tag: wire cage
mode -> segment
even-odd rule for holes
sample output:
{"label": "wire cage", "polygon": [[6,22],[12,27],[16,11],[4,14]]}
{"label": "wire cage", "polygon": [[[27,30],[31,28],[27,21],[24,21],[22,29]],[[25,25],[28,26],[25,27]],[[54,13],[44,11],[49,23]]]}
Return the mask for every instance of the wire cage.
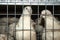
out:
{"label": "wire cage", "polygon": [[[0,0],[0,40],[56,40],[60,40],[59,37],[60,39],[60,34],[59,36],[60,32],[60,27],[59,29],[60,25],[59,27],[60,18],[59,20],[60,16],[60,0]],[[31,15],[25,14],[23,14],[24,8],[28,6],[31,6],[32,12],[32,14]],[[24,18],[25,15],[28,16],[32,17],[30,18],[30,24],[28,25],[29,24],[26,25],[26,23],[29,23],[29,20],[28,22],[29,18],[28,20],[25,20],[25,24],[24,25],[24,20],[25,16]],[[46,12],[47,14],[46,10],[48,10],[52,13],[51,14],[47,15]],[[22,25],[22,28],[21,30],[18,28],[17,30],[16,27],[19,27],[21,26],[21,25],[20,25],[21,23]],[[29,28],[25,29],[24,30],[25,25],[28,26],[30,27],[30,30]],[[49,17],[49,15],[53,16],[50,18],[52,19],[48,18],[51,20],[47,20],[47,17]],[[42,10],[45,10],[45,14],[42,15],[41,12],[42,14]],[[33,25],[33,28],[34,30],[31,29],[31,24]],[[28,32],[29,31],[29,36],[27,32],[25,35],[25,31]],[[20,18],[21,18],[21,19],[20,23],[19,25],[19,22]],[[20,17],[22,16],[24,17],[22,18]],[[25,36],[27,36],[26,39],[25,38]],[[15,33],[18,32],[19,34]],[[20,34],[19,32],[20,32],[22,33]],[[45,15],[45,20],[44,18]],[[32,34],[35,33],[34,35]],[[49,22],[46,22],[47,21]]]}

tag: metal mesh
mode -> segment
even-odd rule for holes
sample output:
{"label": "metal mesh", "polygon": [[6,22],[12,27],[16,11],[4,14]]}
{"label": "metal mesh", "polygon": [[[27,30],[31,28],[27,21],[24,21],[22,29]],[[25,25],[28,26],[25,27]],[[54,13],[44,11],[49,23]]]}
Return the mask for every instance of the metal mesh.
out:
{"label": "metal mesh", "polygon": [[[60,20],[59,18],[60,18],[59,16],[60,16],[60,5],[59,5],[60,4],[60,1],[59,0],[39,0],[37,1],[37,0],[0,0],[0,35],[4,35],[5,36],[5,40],[16,40],[16,31],[22,31],[22,40],[26,40],[24,39],[24,31],[30,31],[30,40],[33,40],[31,39],[31,35],[32,35],[31,31],[34,31],[32,30],[31,29],[29,30],[29,29],[24,29],[24,17],[22,19],[23,20],[23,23],[22,24],[23,24],[23,27],[22,27],[23,29],[22,30],[16,30],[16,25],[20,17],[21,17],[22,14],[23,8],[25,8],[26,6],[31,6],[33,11],[31,17],[32,20],[34,20],[34,21],[37,19],[37,26],[39,26],[39,18],[40,18],[40,15],[42,10],[46,10],[47,9],[51,11],[53,16],[53,15],[58,18],[58,20]],[[42,38],[42,33],[41,32],[37,32],[35,31],[36,32],[36,40],[43,40],[43,38]],[[46,29],[45,25],[46,26],[46,23],[44,23],[44,21],[42,22],[42,24],[44,27],[45,28],[45,40],[48,40],[46,39],[47,33],[46,30],[50,30],[50,29]],[[55,35],[54,35],[54,30],[55,30],[54,28],[54,19],[52,18],[53,19],[53,32],[52,33],[53,35],[52,35],[52,39],[51,40],[56,40],[54,38]],[[4,40],[3,38],[0,38],[0,40]],[[58,29],[59,31],[60,29]],[[2,37],[2,36],[0,36],[0,37]],[[31,20],[30,21],[31,22]],[[31,25],[31,23],[30,24]],[[24,15],[23,16],[24,16]],[[36,25],[35,25],[36,26]],[[57,30],[57,29],[56,29]],[[27,35],[27,34],[26,34]]]}

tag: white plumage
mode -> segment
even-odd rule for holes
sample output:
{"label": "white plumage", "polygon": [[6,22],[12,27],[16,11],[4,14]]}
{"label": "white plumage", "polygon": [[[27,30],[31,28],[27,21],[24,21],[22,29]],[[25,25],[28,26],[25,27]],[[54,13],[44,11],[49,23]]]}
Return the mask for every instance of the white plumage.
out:
{"label": "white plumage", "polygon": [[[45,26],[47,30],[46,30],[46,35],[45,35],[45,28],[43,32],[44,32],[42,36],[42,39],[45,40],[46,37],[46,40],[53,40],[54,37],[54,40],[60,40],[60,32],[59,29],[60,29],[60,24],[59,24],[59,21],[51,13],[49,10],[44,10],[41,12],[41,17],[44,18],[45,21]],[[53,31],[53,28],[54,28],[54,31]],[[53,32],[55,33],[53,34]],[[55,35],[53,36],[53,35]]]}
{"label": "white plumage", "polygon": [[[16,26],[16,40],[23,40],[21,39],[27,40],[31,40],[29,39],[33,40],[36,40],[36,35],[35,31],[33,27],[33,24],[31,24],[31,18],[32,10],[30,6],[28,6],[23,9],[23,13],[20,18],[18,24]],[[30,31],[31,28],[32,31]],[[22,31],[23,30],[25,31]],[[31,32],[31,33],[30,34],[30,32]],[[31,37],[31,38],[30,39],[30,37]]]}
{"label": "white plumage", "polygon": [[0,40],[14,40],[12,37],[12,36],[5,34],[0,34]]}
{"label": "white plumage", "polygon": [[7,40],[7,36],[4,34],[0,34],[0,40]]}

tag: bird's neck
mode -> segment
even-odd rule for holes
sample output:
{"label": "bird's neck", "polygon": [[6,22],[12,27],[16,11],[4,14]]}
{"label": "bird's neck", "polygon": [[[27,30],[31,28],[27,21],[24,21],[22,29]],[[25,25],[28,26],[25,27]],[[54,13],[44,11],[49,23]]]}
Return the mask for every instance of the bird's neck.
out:
{"label": "bird's neck", "polygon": [[26,9],[24,12],[23,10],[23,15],[30,15],[30,14]]}
{"label": "bird's neck", "polygon": [[21,16],[18,23],[19,27],[18,25],[18,29],[30,29],[30,23],[31,17],[28,15],[23,15],[25,16]]}

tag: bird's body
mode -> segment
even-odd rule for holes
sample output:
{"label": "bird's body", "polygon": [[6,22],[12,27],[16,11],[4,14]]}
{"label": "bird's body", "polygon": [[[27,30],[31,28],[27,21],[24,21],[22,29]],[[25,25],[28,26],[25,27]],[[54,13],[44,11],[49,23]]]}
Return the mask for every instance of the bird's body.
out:
{"label": "bird's body", "polygon": [[36,25],[35,23],[35,28],[36,32],[42,32],[43,28],[43,26],[41,24],[41,18],[40,18],[35,21]]}
{"label": "bird's body", "polygon": [[16,23],[13,23],[9,25],[9,35],[14,37],[15,30],[16,26]]}
{"label": "bird's body", "polygon": [[[44,40],[46,39],[47,40],[54,40],[52,39],[56,40],[60,40],[60,33],[59,29],[60,29],[59,21],[53,16],[49,10],[43,10],[41,14],[42,18],[44,18],[45,22],[45,26],[46,30],[44,28],[42,38]],[[43,15],[43,16],[42,17],[42,15]]]}
{"label": "bird's body", "polygon": [[35,28],[37,39],[38,40],[38,39],[41,40],[42,40],[42,36],[43,26],[41,23],[42,19],[40,16],[40,18],[35,20],[35,24],[36,22],[35,27]]}
{"label": "bird's body", "polygon": [[23,13],[20,18],[18,24],[16,26],[16,40],[24,40],[22,39],[27,40],[31,40],[29,39],[34,40],[36,40],[36,34],[33,27],[33,24],[31,24],[31,15],[32,11],[31,7],[28,6],[23,9]]}
{"label": "bird's body", "polygon": [[7,35],[3,34],[0,34],[0,40],[7,40]]}

